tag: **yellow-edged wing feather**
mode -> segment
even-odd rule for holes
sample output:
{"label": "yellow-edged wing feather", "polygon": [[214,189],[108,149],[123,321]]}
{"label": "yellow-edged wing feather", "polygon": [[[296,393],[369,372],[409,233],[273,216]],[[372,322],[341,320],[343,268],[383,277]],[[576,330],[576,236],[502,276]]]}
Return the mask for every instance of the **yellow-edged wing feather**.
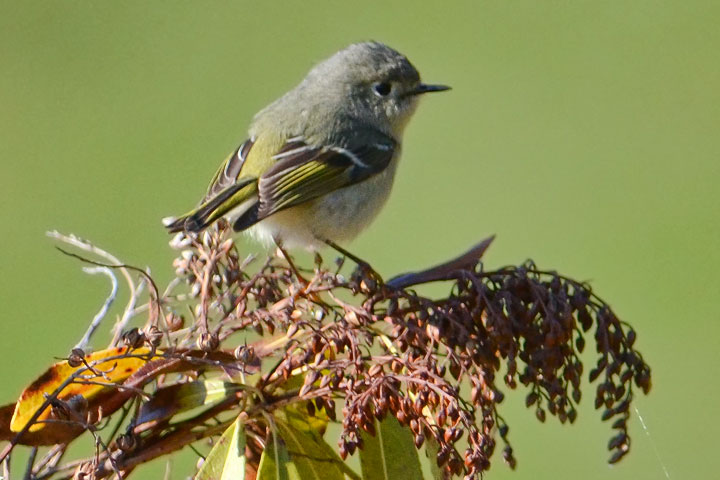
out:
{"label": "yellow-edged wing feather", "polygon": [[261,139],[251,139],[242,144],[220,167],[213,178],[204,202],[194,210],[166,225],[170,231],[200,231],[243,204],[247,204],[247,208],[240,213],[233,226],[236,231],[243,230],[278,211],[303,203],[338,189],[363,181],[384,170],[390,163],[395,153],[396,142],[387,135],[373,131],[362,135],[354,134],[353,138],[359,139],[357,144],[345,147],[330,145],[315,146],[307,144],[302,137],[289,138],[273,155],[268,155],[268,144]]}

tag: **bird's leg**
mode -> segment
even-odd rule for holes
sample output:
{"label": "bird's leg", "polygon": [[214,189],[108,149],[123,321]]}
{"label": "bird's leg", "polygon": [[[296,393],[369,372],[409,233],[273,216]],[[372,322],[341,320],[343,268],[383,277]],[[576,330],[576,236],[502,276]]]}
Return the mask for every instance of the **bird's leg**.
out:
{"label": "bird's leg", "polygon": [[310,284],[299,271],[295,265],[291,257],[286,250],[282,247],[282,243],[276,239],[273,239],[278,249],[282,255],[288,263],[290,269],[305,289]]}
{"label": "bird's leg", "polygon": [[319,253],[315,251],[314,258],[315,265],[318,271],[320,270],[322,266],[323,260]]}
{"label": "bird's leg", "polygon": [[371,267],[369,263],[363,260],[341,247],[331,240],[325,239],[324,242],[329,246],[344,256],[350,259],[357,264],[360,271],[368,276],[377,280],[381,285],[383,282],[382,277]]}
{"label": "bird's leg", "polygon": [[[295,265],[291,257],[286,250],[282,247],[282,243],[277,239],[273,239],[278,249],[287,262],[291,270],[298,280],[302,287],[302,291],[306,294],[310,300],[322,308],[327,311],[325,304],[317,293],[311,292],[307,293],[311,283],[303,276]],[[322,259],[317,255],[315,261],[322,263]]]}

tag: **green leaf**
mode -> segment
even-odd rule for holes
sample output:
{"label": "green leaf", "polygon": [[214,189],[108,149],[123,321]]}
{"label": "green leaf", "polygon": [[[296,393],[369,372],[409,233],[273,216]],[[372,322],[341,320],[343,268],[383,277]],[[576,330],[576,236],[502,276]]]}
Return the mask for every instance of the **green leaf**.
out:
{"label": "green leaf", "polygon": [[433,480],[445,480],[449,478],[442,468],[437,465],[437,456],[439,452],[439,447],[437,441],[432,437],[425,440],[425,454],[429,462],[431,472]]}
{"label": "green leaf", "polygon": [[409,429],[402,427],[394,417],[389,416],[381,422],[375,419],[376,435],[374,436],[364,433],[362,437],[364,445],[360,452],[360,457],[363,480],[392,480],[396,479],[419,480],[423,479],[418,452],[414,444],[413,436]]}
{"label": "green leaf", "polygon": [[257,480],[344,480],[346,476],[354,480],[360,480],[359,476],[347,466],[333,449],[323,438],[320,432],[316,429],[317,425],[302,409],[291,408],[283,410],[276,411],[274,415],[274,434],[261,458]]}
{"label": "green leaf", "polygon": [[243,425],[238,418],[223,434],[209,453],[195,479],[196,480],[243,480],[245,477],[245,470],[246,460],[245,456],[246,438]]}
{"label": "green leaf", "polygon": [[277,433],[273,432],[269,442],[262,454],[259,464],[256,480],[289,480],[288,465],[290,462],[290,457],[284,442]]}
{"label": "green leaf", "polygon": [[226,398],[243,387],[243,385],[219,380],[205,380],[171,385],[158,389],[151,399],[142,405],[138,417],[137,424],[169,418],[180,413],[194,408],[211,404]]}
{"label": "green leaf", "polygon": [[292,412],[277,412],[275,418],[279,433],[285,442],[292,462],[288,467],[291,479],[306,480],[345,480],[344,471],[349,469],[335,452],[305,418]]}
{"label": "green leaf", "polygon": [[[286,418],[290,424],[302,431],[309,427],[322,438],[327,428],[330,419],[324,409],[319,409],[313,399],[306,402],[299,402],[288,405],[284,408]],[[308,409],[308,403],[313,402],[314,411],[314,415],[311,416]]]}

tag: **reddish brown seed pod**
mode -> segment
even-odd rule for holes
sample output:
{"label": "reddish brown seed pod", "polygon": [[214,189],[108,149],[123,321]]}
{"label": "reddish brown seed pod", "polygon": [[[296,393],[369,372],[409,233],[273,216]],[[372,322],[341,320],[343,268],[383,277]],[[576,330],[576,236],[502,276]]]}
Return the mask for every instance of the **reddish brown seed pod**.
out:
{"label": "reddish brown seed pod", "polygon": [[368,420],[370,421],[365,421],[362,423],[362,427],[368,434],[372,436],[376,436],[376,430],[375,425],[373,420]]}
{"label": "reddish brown seed pod", "polygon": [[383,365],[381,364],[375,364],[369,369],[368,374],[368,375],[372,377],[377,376],[381,374],[383,370]]}
{"label": "reddish brown seed pod", "polygon": [[465,452],[464,455],[464,463],[466,468],[469,468],[473,466],[475,462],[474,456],[474,452],[473,450],[468,448]]}
{"label": "reddish brown seed pod", "polygon": [[626,421],[627,421],[625,417],[623,417],[618,419],[613,423],[612,428],[615,429],[620,429],[624,430],[626,427]]}
{"label": "reddish brown seed pod", "polygon": [[145,342],[145,337],[143,333],[137,328],[132,328],[122,334],[122,340],[125,345],[130,348],[136,349],[141,347]]}
{"label": "reddish brown seed pod", "polygon": [[311,385],[315,383],[319,378],[320,377],[320,373],[315,370],[311,370],[306,373],[306,375],[304,381],[305,386],[306,385]]}
{"label": "reddish brown seed pod", "polygon": [[577,417],[577,410],[573,408],[568,411],[567,416],[571,424],[574,423]]}
{"label": "reddish brown seed pod", "polygon": [[387,391],[385,397],[387,400],[388,407],[391,412],[395,412],[399,410],[400,405],[397,396],[394,395],[391,391]]}
{"label": "reddish brown seed pod", "polygon": [[562,424],[566,423],[567,419],[567,414],[564,410],[560,410],[557,414],[558,418]]}
{"label": "reddish brown seed pod", "polygon": [[608,409],[605,410],[601,416],[601,418],[604,422],[605,421],[611,418],[615,413],[613,409],[608,408]]}
{"label": "reddish brown seed pod", "polygon": [[607,450],[612,450],[626,443],[627,441],[627,435],[625,432],[621,432],[621,433],[611,438],[607,446]]}
{"label": "reddish brown seed pod", "polygon": [[615,390],[614,395],[616,400],[620,400],[625,394],[626,391],[624,386],[622,385],[618,385]]}
{"label": "reddish brown seed pod", "polygon": [[202,332],[198,338],[197,343],[198,348],[206,352],[211,352],[216,350],[219,346],[219,339],[216,333],[209,332]]}
{"label": "reddish brown seed pod", "polygon": [[74,348],[68,357],[67,361],[69,365],[74,368],[78,367],[84,364],[84,360],[85,354],[83,350],[79,348]]}
{"label": "reddish brown seed pod", "polygon": [[95,477],[95,466],[94,462],[87,461],[82,463],[77,466],[73,474],[73,480],[89,480]]}
{"label": "reddish brown seed pod", "polygon": [[324,409],[330,420],[335,421],[337,420],[336,415],[335,404],[334,400],[329,399],[325,399]]}
{"label": "reddish brown seed pod", "polygon": [[338,452],[340,456],[343,460],[346,460],[348,455],[348,453],[346,445],[344,442],[341,442],[339,446],[339,448]]}
{"label": "reddish brown seed pod", "polygon": [[411,431],[416,434],[421,432],[421,427],[417,419],[416,418],[412,418],[409,422],[409,426]]}
{"label": "reddish brown seed pod", "polygon": [[471,390],[471,402],[476,405],[479,405],[482,401],[483,400],[481,395],[482,391],[482,389],[480,385],[475,385]]}
{"label": "reddish brown seed pod", "polygon": [[628,347],[632,347],[634,344],[636,339],[636,335],[635,331],[631,329],[627,332],[626,339],[626,343]]}
{"label": "reddish brown seed pod", "polygon": [[629,409],[630,405],[630,403],[629,399],[626,399],[616,405],[614,409],[615,413],[627,413]]}
{"label": "reddish brown seed pod", "polygon": [[444,426],[446,422],[447,416],[446,410],[445,408],[441,408],[437,416],[437,422],[440,427]]}
{"label": "reddish brown seed pod", "polygon": [[398,410],[396,413],[396,417],[398,421],[401,425],[405,425],[407,421],[407,417],[403,410]]}
{"label": "reddish brown seed pod", "polygon": [[165,318],[165,320],[167,327],[170,332],[175,332],[181,330],[185,324],[185,320],[184,316],[171,313],[168,313]]}
{"label": "reddish brown seed pod", "polygon": [[629,449],[619,449],[617,450],[616,450],[608,461],[608,463],[612,464],[616,463],[626,455],[629,451]]}
{"label": "reddish brown seed pod", "polygon": [[291,323],[288,328],[286,335],[288,338],[292,338],[298,330],[298,328],[297,324],[293,323]]}
{"label": "reddish brown seed pod", "polygon": [[391,369],[394,373],[398,374],[402,371],[403,367],[402,363],[399,361],[395,359],[391,361]]}
{"label": "reddish brown seed pod", "polygon": [[441,467],[446,464],[450,456],[450,450],[445,448],[441,448],[437,454],[436,459],[436,464],[440,467]]}
{"label": "reddish brown seed pod", "polygon": [[448,409],[447,413],[449,418],[454,422],[456,422],[459,417],[459,413],[457,407],[453,404],[451,404]]}
{"label": "reddish brown seed pod", "polygon": [[163,333],[155,325],[151,325],[143,330],[143,334],[147,342],[150,346],[155,347],[159,346],[163,337]]}
{"label": "reddish brown seed pod", "polygon": [[118,436],[116,440],[117,445],[120,450],[127,453],[133,451],[138,445],[138,438],[134,435],[130,433],[126,433]]}
{"label": "reddish brown seed pod", "polygon": [[448,464],[448,468],[453,475],[460,475],[463,470],[463,464],[464,464],[463,460],[456,456],[454,456],[449,459]]}

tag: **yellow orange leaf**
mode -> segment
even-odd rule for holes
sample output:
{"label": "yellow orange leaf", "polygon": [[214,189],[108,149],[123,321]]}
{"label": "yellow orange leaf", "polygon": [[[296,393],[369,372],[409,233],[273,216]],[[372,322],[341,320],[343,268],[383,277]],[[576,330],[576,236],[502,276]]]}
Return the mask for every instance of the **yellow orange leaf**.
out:
{"label": "yellow orange leaf", "polygon": [[45,427],[39,432],[27,432],[18,439],[15,432],[10,431],[10,423],[16,404],[12,404],[6,405],[0,407],[0,441],[10,441],[12,440],[21,445],[34,446],[55,445],[61,443],[68,443],[83,432],[83,426],[64,423],[57,423],[45,424]]}
{"label": "yellow orange leaf", "polygon": [[[99,384],[77,383],[90,381],[106,384],[122,382],[144,365],[150,360],[150,350],[145,348],[134,349],[129,354],[126,347],[108,349],[85,355],[85,362],[97,372],[102,372],[103,376],[98,376],[84,365],[77,367],[70,366],[66,360],[55,364],[25,389],[18,400],[10,425],[10,430],[14,432],[21,431],[46,401],[45,395],[51,395],[59,388],[72,376],[76,374],[76,378],[65,386],[57,395],[58,400],[69,399],[79,395],[88,400],[112,387]],[[50,417],[51,408],[46,408],[29,428],[29,432],[36,432],[50,425],[42,422]]]}

